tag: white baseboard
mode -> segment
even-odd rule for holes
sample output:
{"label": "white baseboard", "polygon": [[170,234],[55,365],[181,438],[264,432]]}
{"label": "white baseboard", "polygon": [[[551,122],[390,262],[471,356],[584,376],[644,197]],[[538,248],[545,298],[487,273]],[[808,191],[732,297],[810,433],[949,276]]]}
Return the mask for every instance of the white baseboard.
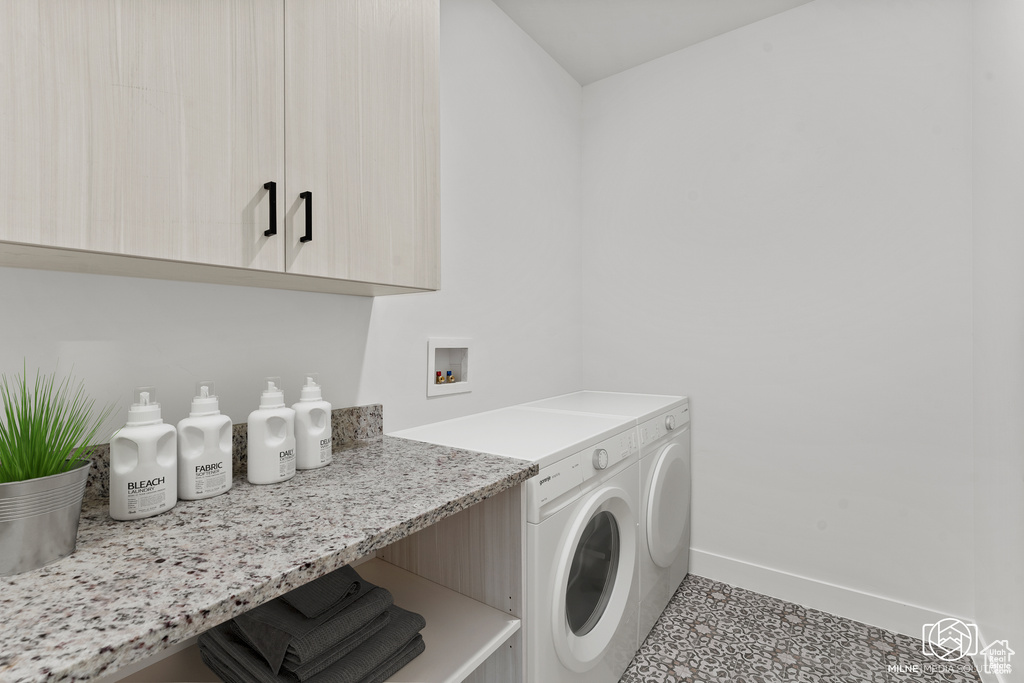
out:
{"label": "white baseboard", "polygon": [[940,619],[956,615],[941,614],[931,609],[793,574],[701,550],[691,548],[689,571],[693,574],[743,588],[920,639],[923,624],[936,622]]}

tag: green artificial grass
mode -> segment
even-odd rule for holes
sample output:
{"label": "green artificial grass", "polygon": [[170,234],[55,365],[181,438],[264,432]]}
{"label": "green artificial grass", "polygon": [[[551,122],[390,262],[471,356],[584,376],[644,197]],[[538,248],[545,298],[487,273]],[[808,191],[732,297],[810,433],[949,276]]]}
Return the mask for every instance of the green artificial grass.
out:
{"label": "green artificial grass", "polygon": [[0,375],[0,395],[4,408],[3,420],[0,424],[0,483],[16,482],[67,472],[80,461],[88,461],[95,449],[91,442],[101,427],[109,418],[115,406],[109,405],[97,415],[94,410],[94,401],[85,395],[83,382],[73,386],[70,376],[58,381],[55,372],[44,376],[37,369],[34,386],[29,387],[24,366],[22,373],[9,379],[6,374]]}

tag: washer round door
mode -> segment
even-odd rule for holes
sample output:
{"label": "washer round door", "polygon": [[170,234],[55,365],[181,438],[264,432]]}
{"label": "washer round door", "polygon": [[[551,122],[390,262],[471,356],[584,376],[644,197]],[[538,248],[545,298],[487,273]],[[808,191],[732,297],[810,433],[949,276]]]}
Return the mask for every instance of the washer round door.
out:
{"label": "washer round door", "polygon": [[646,540],[651,558],[658,566],[666,568],[671,566],[686,543],[688,536],[690,503],[690,451],[688,438],[675,440],[663,448],[656,456],[647,497],[646,516]]}
{"label": "washer round door", "polygon": [[555,591],[552,608],[552,631],[555,648],[559,658],[567,668],[581,673],[589,670],[598,662],[610,646],[622,619],[633,583],[637,549],[636,516],[632,497],[621,487],[607,486],[588,494],[567,529],[556,566]]}

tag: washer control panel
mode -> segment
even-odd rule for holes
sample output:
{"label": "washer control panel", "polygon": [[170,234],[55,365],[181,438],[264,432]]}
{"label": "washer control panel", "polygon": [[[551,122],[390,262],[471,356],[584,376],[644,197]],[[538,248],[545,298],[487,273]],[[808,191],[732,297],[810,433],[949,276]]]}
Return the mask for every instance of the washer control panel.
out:
{"label": "washer control panel", "polygon": [[584,483],[590,478],[598,476],[604,471],[612,468],[618,463],[638,452],[638,441],[635,429],[630,429],[602,441],[581,452],[580,457],[582,476]]}
{"label": "washer control panel", "polygon": [[665,436],[681,430],[689,424],[689,410],[687,403],[666,413],[643,422],[639,427],[640,446],[646,446]]}
{"label": "washer control panel", "polygon": [[637,454],[639,450],[639,441],[635,428],[630,428],[541,469],[539,473],[525,482],[527,494],[527,521],[536,523],[561,507],[576,494],[600,483],[606,470],[613,470],[617,464]]}

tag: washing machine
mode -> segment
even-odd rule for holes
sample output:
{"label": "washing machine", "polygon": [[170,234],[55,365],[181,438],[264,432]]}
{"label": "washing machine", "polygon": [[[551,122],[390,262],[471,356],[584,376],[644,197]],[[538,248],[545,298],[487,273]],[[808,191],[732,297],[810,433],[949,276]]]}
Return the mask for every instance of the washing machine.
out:
{"label": "washing machine", "polygon": [[517,406],[396,432],[392,436],[530,460],[539,463],[540,473],[524,483],[526,520],[523,616],[524,680],[541,683],[617,683],[636,652],[639,610],[638,537],[640,493],[639,488],[639,449],[635,421],[631,418],[544,410]]}
{"label": "washing machine", "polygon": [[582,391],[524,404],[530,407],[586,414],[627,416],[635,421],[640,445],[639,582],[638,642],[642,643],[688,572],[690,529],[690,502],[691,468],[689,403],[687,397],[588,391]]}

